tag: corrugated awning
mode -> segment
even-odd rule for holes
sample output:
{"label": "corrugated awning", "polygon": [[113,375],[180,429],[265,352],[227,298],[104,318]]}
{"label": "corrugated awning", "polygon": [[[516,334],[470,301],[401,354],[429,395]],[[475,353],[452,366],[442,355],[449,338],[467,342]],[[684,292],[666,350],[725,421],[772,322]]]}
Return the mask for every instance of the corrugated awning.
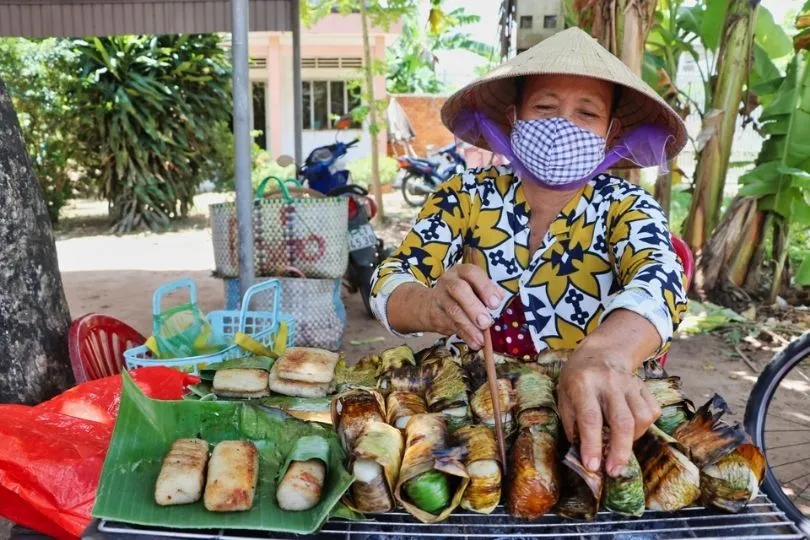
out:
{"label": "corrugated awning", "polygon": [[[0,0],[0,36],[37,38],[42,37],[73,37],[139,34],[204,33],[231,32],[231,0]],[[278,31],[289,32],[293,30],[292,11],[293,0],[250,0],[250,31]]]}

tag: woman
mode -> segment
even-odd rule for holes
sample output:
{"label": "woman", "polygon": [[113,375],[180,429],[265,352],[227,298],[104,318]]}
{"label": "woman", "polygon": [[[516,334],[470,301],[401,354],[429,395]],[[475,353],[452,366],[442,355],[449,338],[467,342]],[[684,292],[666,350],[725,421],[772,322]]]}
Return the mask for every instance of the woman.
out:
{"label": "woman", "polygon": [[[665,351],[686,307],[681,268],[671,244],[666,218],[657,203],[643,189],[605,173],[608,167],[661,165],[679,152],[687,139],[682,119],[627,67],[578,28],[558,33],[450,97],[442,111],[443,123],[465,141],[507,155],[512,165],[467,171],[443,184],[427,201],[413,227],[397,251],[378,268],[373,281],[372,306],[379,320],[394,333],[438,332],[478,350],[483,344],[483,329],[491,328],[495,351],[526,360],[547,349],[576,349],[560,373],[557,401],[568,440],[579,439],[583,464],[594,472],[602,465],[602,425],[611,427],[605,469],[612,477],[621,474],[632,451],[632,443],[661,415],[657,402],[633,372],[647,359]],[[472,249],[483,253],[486,269],[465,263],[463,254]]]}

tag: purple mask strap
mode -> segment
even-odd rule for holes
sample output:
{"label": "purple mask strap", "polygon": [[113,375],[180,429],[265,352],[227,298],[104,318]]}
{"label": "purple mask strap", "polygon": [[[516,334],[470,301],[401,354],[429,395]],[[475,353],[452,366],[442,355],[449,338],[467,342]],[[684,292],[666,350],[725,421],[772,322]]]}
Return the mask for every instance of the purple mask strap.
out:
{"label": "purple mask strap", "polygon": [[[666,145],[673,136],[663,127],[652,124],[645,124],[624,135],[615,145],[608,150],[602,162],[587,177],[564,186],[548,186],[552,189],[568,190],[582,185],[594,177],[606,171],[622,160],[626,160],[640,167],[659,167],[662,173],[669,171],[666,153]],[[458,115],[453,127],[454,134],[461,138],[474,141],[483,138],[492,151],[508,159],[514,172],[523,179],[531,179],[540,183],[515,155],[512,150],[510,136],[503,132],[500,126],[483,113],[476,111],[465,110]]]}

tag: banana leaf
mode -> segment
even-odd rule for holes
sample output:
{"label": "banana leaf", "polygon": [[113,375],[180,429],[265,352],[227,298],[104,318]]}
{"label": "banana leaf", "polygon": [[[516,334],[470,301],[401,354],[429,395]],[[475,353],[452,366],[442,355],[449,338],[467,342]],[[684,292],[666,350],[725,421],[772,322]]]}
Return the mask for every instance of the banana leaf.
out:
{"label": "banana leaf", "polygon": [[[424,523],[435,523],[446,519],[460,503],[469,482],[468,473],[455,452],[449,452],[447,445],[447,428],[445,417],[440,414],[421,414],[413,417],[406,428],[406,445],[399,476],[395,490],[395,497],[409,513]],[[405,491],[405,484],[423,474],[432,471],[446,474],[451,493],[450,499],[446,507],[435,513],[424,511],[407,498]]]}
{"label": "banana leaf", "polygon": [[515,388],[518,416],[522,412],[537,408],[547,408],[552,410],[556,410],[556,402],[554,396],[555,383],[551,377],[542,373],[533,371],[522,374],[517,380]]}
{"label": "banana leaf", "polygon": [[377,387],[383,392],[399,391],[408,392],[424,395],[430,381],[428,371],[425,366],[405,366],[391,370],[381,375],[377,383]]}
{"label": "banana leaf", "polygon": [[644,486],[642,472],[638,461],[635,455],[631,454],[630,459],[621,475],[616,477],[606,476],[603,499],[604,508],[620,514],[639,517],[643,514],[645,506]]}
{"label": "banana leaf", "polygon": [[550,510],[559,500],[561,488],[557,452],[557,440],[555,436],[543,430],[538,425],[519,430],[512,448],[508,470],[510,480],[506,500],[506,507],[511,516],[524,519],[537,519]]}
{"label": "banana leaf", "polygon": [[567,350],[562,350],[554,351],[549,350],[539,353],[535,359],[535,362],[540,371],[552,379],[556,383],[562,366],[570,357],[573,351]]}
{"label": "banana leaf", "polygon": [[694,407],[690,401],[687,400],[680,404],[665,407],[661,407],[661,416],[656,420],[655,425],[668,435],[673,435],[676,430],[690,419],[694,413]]}
{"label": "banana leaf", "polygon": [[757,496],[759,487],[764,479],[766,463],[764,455],[754,444],[746,443],[737,448],[733,453],[721,459],[715,464],[704,467],[700,472],[701,504],[710,505],[734,513],[738,512]]}
{"label": "banana leaf", "polygon": [[400,345],[400,346],[385,350],[380,355],[380,372],[382,373],[408,365],[416,365],[416,362],[413,351],[406,345]]}
{"label": "banana leaf", "polygon": [[720,420],[723,415],[730,410],[723,398],[715,394],[709,401],[699,408],[691,419],[677,428],[673,435],[688,451],[690,459],[700,468],[713,464],[721,458],[730,454],[745,441],[748,437],[744,430],[737,424],[730,426]]}
{"label": "banana leaf", "polygon": [[374,462],[383,469],[383,478],[376,479],[378,485],[375,490],[374,482],[361,482],[359,477],[352,486],[350,507],[359,511],[369,513],[392,511],[395,505],[394,493],[396,482],[399,476],[404,443],[401,431],[383,422],[371,422],[365,428],[359,437],[352,452],[351,461],[365,460]]}
{"label": "banana leaf", "polygon": [[468,395],[469,389],[464,371],[451,357],[445,357],[430,364],[428,371],[431,383],[426,387],[425,396],[429,409],[433,412],[440,412],[449,408],[468,404]]}
{"label": "banana leaf", "polygon": [[328,440],[322,435],[307,435],[296,439],[291,450],[287,455],[281,468],[279,468],[276,480],[280,482],[286,473],[290,465],[296,461],[302,462],[317,459],[324,463],[328,471],[330,461],[329,459],[330,447]]}
{"label": "banana leaf", "polygon": [[495,436],[492,430],[482,425],[464,426],[453,434],[465,450],[464,463],[471,479],[460,504],[462,508],[479,513],[490,514],[496,507],[501,498],[502,482],[502,465]]}
{"label": "banana leaf", "polygon": [[345,449],[353,449],[359,436],[370,422],[385,422],[385,403],[381,395],[376,389],[368,388],[357,388],[345,392],[332,399],[331,410],[332,425],[337,432]]}
{"label": "banana leaf", "polygon": [[[496,419],[491,392],[489,384],[482,384],[474,393],[471,400],[471,407],[473,412],[480,422],[493,430],[496,425]],[[497,379],[496,383],[498,390],[498,402],[500,407],[503,432],[507,438],[512,432],[514,427],[513,415],[511,411],[513,398],[512,397],[513,391],[512,386],[508,379]]]}
{"label": "banana leaf", "polygon": [[405,429],[407,422],[413,416],[417,414],[422,414],[427,412],[427,408],[426,404],[420,395],[412,392],[393,391],[387,395],[386,402],[387,416],[386,421],[390,424],[400,429]]}
{"label": "banana leaf", "polygon": [[238,368],[255,369],[262,369],[269,372],[276,359],[265,356],[246,356],[248,357],[237,358],[218,363],[210,364],[200,370],[200,378],[204,381],[212,381],[216,372],[221,369],[234,369]]}
{"label": "banana leaf", "polygon": [[327,397],[323,398],[305,398],[286,396],[271,396],[259,399],[259,403],[264,406],[277,408],[300,420],[331,425],[332,422],[330,409],[332,399]]}
{"label": "banana leaf", "polygon": [[[317,424],[307,423],[268,412],[246,402],[214,401],[156,401],[144,396],[128,375],[122,373],[123,387],[118,418],[102,473],[93,512],[93,517],[149,526],[194,529],[248,529],[308,534],[318,530],[336,506],[352,482],[352,477],[343,465],[345,454],[335,433]],[[163,458],[174,440],[185,437],[200,437],[213,444],[226,440],[251,440],[260,453],[259,481],[254,506],[250,511],[229,514],[207,512],[201,502],[184,506],[160,507],[154,503],[154,488]],[[299,439],[311,435],[322,437],[329,445],[329,469],[320,503],[308,512],[285,512],[278,507],[275,497],[278,472]]]}
{"label": "banana leaf", "polygon": [[682,403],[686,399],[682,392],[682,389],[680,377],[673,376],[673,377],[650,379],[644,380],[647,388],[656,400],[661,408]]}
{"label": "banana leaf", "polygon": [[582,463],[577,444],[571,445],[563,460],[565,472],[563,476],[565,482],[558,511],[563,517],[592,520],[599,510],[604,484],[604,476],[602,471],[596,472],[589,471]]}
{"label": "banana leaf", "polygon": [[367,356],[362,358],[355,364],[350,366],[346,364],[345,358],[342,354],[335,367],[335,382],[336,388],[339,393],[357,387],[372,387],[376,385],[380,367],[380,358],[375,355]]}
{"label": "banana leaf", "polygon": [[651,426],[648,431],[636,443],[634,449],[642,469],[646,507],[652,510],[671,512],[679,510],[695,502],[701,493],[700,470],[684,455],[685,449],[676,440],[655,426]]}

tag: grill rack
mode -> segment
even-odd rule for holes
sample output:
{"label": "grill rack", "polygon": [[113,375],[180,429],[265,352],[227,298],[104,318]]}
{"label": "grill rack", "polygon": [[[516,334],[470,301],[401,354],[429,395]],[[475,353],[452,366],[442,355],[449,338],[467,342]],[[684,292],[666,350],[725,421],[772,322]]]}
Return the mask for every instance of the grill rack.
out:
{"label": "grill rack", "polygon": [[[795,525],[762,493],[739,514],[726,514],[700,507],[690,507],[674,513],[647,511],[641,518],[628,518],[602,510],[593,522],[569,521],[552,514],[534,522],[524,522],[512,519],[500,505],[490,516],[466,512],[456,512],[440,524],[422,524],[403,511],[391,512],[361,521],[328,520],[319,532],[307,537],[316,540],[413,540],[429,538],[508,539],[549,538],[608,538],[641,540],[689,538],[794,539],[806,538]],[[233,530],[206,530],[194,531],[143,527],[103,520],[93,524],[98,533],[85,534],[84,539],[103,538],[107,539],[174,538],[194,540],[252,540],[258,538],[281,540],[302,539],[303,535]]]}

